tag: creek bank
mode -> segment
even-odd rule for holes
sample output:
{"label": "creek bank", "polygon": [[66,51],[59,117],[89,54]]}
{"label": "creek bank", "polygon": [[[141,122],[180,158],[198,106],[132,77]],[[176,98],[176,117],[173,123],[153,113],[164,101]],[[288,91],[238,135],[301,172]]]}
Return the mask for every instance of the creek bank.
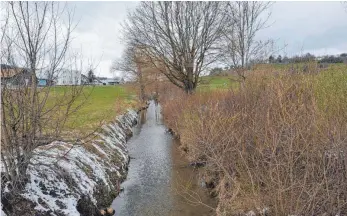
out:
{"label": "creek bank", "polygon": [[[200,172],[199,175],[199,179],[198,179],[202,187],[207,188],[209,193],[210,197],[213,198],[217,196],[217,193],[215,189],[217,184],[218,184],[218,180],[215,174],[211,175],[211,174],[208,175],[204,172]],[[189,154],[189,150],[187,146],[183,145],[180,140],[180,136],[178,132],[174,131],[172,128],[168,128],[167,131],[169,133],[178,141],[174,142],[179,146],[177,146],[184,155],[182,156],[187,157],[187,154]],[[187,166],[191,167],[198,170],[201,168],[202,169],[207,165],[207,161],[205,160],[199,160],[195,161],[189,161]]]}
{"label": "creek bank", "polygon": [[[186,144],[181,142],[180,133],[172,128],[171,128],[166,124],[167,129],[166,131],[172,135],[176,141],[175,143],[176,147],[180,153],[186,160],[185,165],[188,169],[189,166],[191,168],[185,171],[193,174],[186,173],[186,175],[191,175],[197,178],[198,183],[199,181],[199,186],[207,190],[209,198],[215,201],[215,205],[213,205],[214,211],[211,215],[227,215],[219,212],[220,204],[220,186],[223,182],[220,177],[220,173],[212,169],[211,168],[206,158],[200,157],[196,160],[190,160],[189,157],[190,150]],[[232,215],[239,216],[265,216],[270,215],[270,211],[268,207],[262,208],[257,208],[253,210],[248,210],[242,211],[237,214]]]}
{"label": "creek bank", "polygon": [[[117,117],[114,122],[103,126],[100,132],[96,133],[96,139],[87,143],[75,144],[56,141],[47,145],[41,146],[36,149],[27,171],[27,182],[24,189],[20,194],[16,195],[7,192],[8,188],[2,187],[2,198],[1,202],[2,210],[1,215],[10,215],[36,216],[55,215],[59,216],[76,215],[101,215],[99,210],[109,206],[120,191],[120,184],[126,177],[130,158],[126,146],[126,142],[132,135],[132,128],[137,122],[139,111],[148,108],[148,102],[146,105],[137,110],[129,110],[124,114]],[[9,186],[6,182],[2,186]]]}

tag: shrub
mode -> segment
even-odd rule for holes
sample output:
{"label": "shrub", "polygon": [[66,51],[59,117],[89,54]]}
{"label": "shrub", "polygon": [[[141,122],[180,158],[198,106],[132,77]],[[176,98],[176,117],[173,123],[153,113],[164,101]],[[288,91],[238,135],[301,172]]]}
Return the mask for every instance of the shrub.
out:
{"label": "shrub", "polygon": [[163,113],[166,124],[180,136],[182,147],[187,150],[189,159],[193,161],[202,160],[207,162],[206,173],[213,176],[217,184],[219,203],[217,210],[218,215],[232,215],[251,210],[267,208],[270,215],[286,215],[291,214],[302,215],[343,214],[347,213],[347,77],[345,71],[325,71],[317,74],[297,73],[256,74],[248,77],[244,85],[236,92],[232,90],[228,92],[203,92],[192,95],[177,94],[173,100],[163,100]]}

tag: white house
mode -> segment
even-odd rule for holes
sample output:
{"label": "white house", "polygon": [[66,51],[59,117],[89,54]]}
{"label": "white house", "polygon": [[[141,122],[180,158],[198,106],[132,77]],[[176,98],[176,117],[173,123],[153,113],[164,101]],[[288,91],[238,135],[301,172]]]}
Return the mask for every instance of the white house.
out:
{"label": "white house", "polygon": [[100,80],[103,84],[104,85],[113,85],[122,84],[124,83],[124,79],[123,79],[119,77],[114,77],[116,78],[110,78],[100,79]]}
{"label": "white house", "polygon": [[55,79],[56,83],[54,84],[59,85],[81,85],[81,72],[76,70],[72,70],[62,69],[57,75]]}

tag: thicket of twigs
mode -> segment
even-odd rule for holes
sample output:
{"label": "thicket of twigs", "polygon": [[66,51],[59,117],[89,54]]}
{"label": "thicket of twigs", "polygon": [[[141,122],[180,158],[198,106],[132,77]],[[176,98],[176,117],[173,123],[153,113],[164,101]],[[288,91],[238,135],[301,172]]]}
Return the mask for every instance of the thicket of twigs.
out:
{"label": "thicket of twigs", "polygon": [[230,91],[197,93],[190,95],[177,92],[174,97],[162,99],[164,117],[167,125],[180,136],[182,150],[186,150],[191,161],[206,161],[206,175],[214,180],[218,194],[219,204],[216,210],[218,215],[234,215],[251,210],[256,211],[267,209],[267,215],[347,215],[347,71],[323,71],[319,73],[284,71],[277,73],[254,73],[248,77],[242,87]]}

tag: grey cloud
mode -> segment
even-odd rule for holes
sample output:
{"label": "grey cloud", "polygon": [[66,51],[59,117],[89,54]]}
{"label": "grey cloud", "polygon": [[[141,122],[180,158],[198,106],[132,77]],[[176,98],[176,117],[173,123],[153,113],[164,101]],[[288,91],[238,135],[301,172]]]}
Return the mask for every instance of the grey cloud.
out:
{"label": "grey cloud", "polygon": [[340,2],[276,2],[272,8],[272,15],[269,21],[272,25],[260,33],[260,39],[270,38],[277,39],[279,44],[287,44],[287,52],[290,56],[299,53],[303,50],[316,50],[324,48],[332,48],[329,50],[340,50],[347,41],[347,16]]}
{"label": "grey cloud", "polygon": [[337,47],[346,43],[347,41],[347,24],[343,26],[338,26],[331,28],[327,29],[326,31],[321,34],[315,35],[311,35],[307,37],[304,39],[305,43],[305,48],[310,49],[317,48],[317,49],[321,48],[330,47]]}
{"label": "grey cloud", "polygon": [[[347,14],[344,10],[340,2],[276,2],[272,7],[272,15],[269,21],[271,25],[259,33],[258,38],[263,39],[273,38],[277,40],[279,46],[287,44],[286,51],[288,55],[293,55],[299,53],[303,50],[318,51],[325,49],[331,52],[338,52],[342,51],[347,52]],[[109,69],[113,60],[121,56],[124,46],[120,37],[121,29],[120,25],[126,17],[127,10],[135,8],[140,2],[69,2],[67,6],[71,8],[75,7],[75,18],[80,20],[76,32],[78,33],[77,46],[79,41],[84,41],[81,46],[92,49],[91,53],[95,54],[94,59],[101,59],[98,69],[98,73],[105,76],[111,76]],[[338,53],[328,53],[332,55]]]}

